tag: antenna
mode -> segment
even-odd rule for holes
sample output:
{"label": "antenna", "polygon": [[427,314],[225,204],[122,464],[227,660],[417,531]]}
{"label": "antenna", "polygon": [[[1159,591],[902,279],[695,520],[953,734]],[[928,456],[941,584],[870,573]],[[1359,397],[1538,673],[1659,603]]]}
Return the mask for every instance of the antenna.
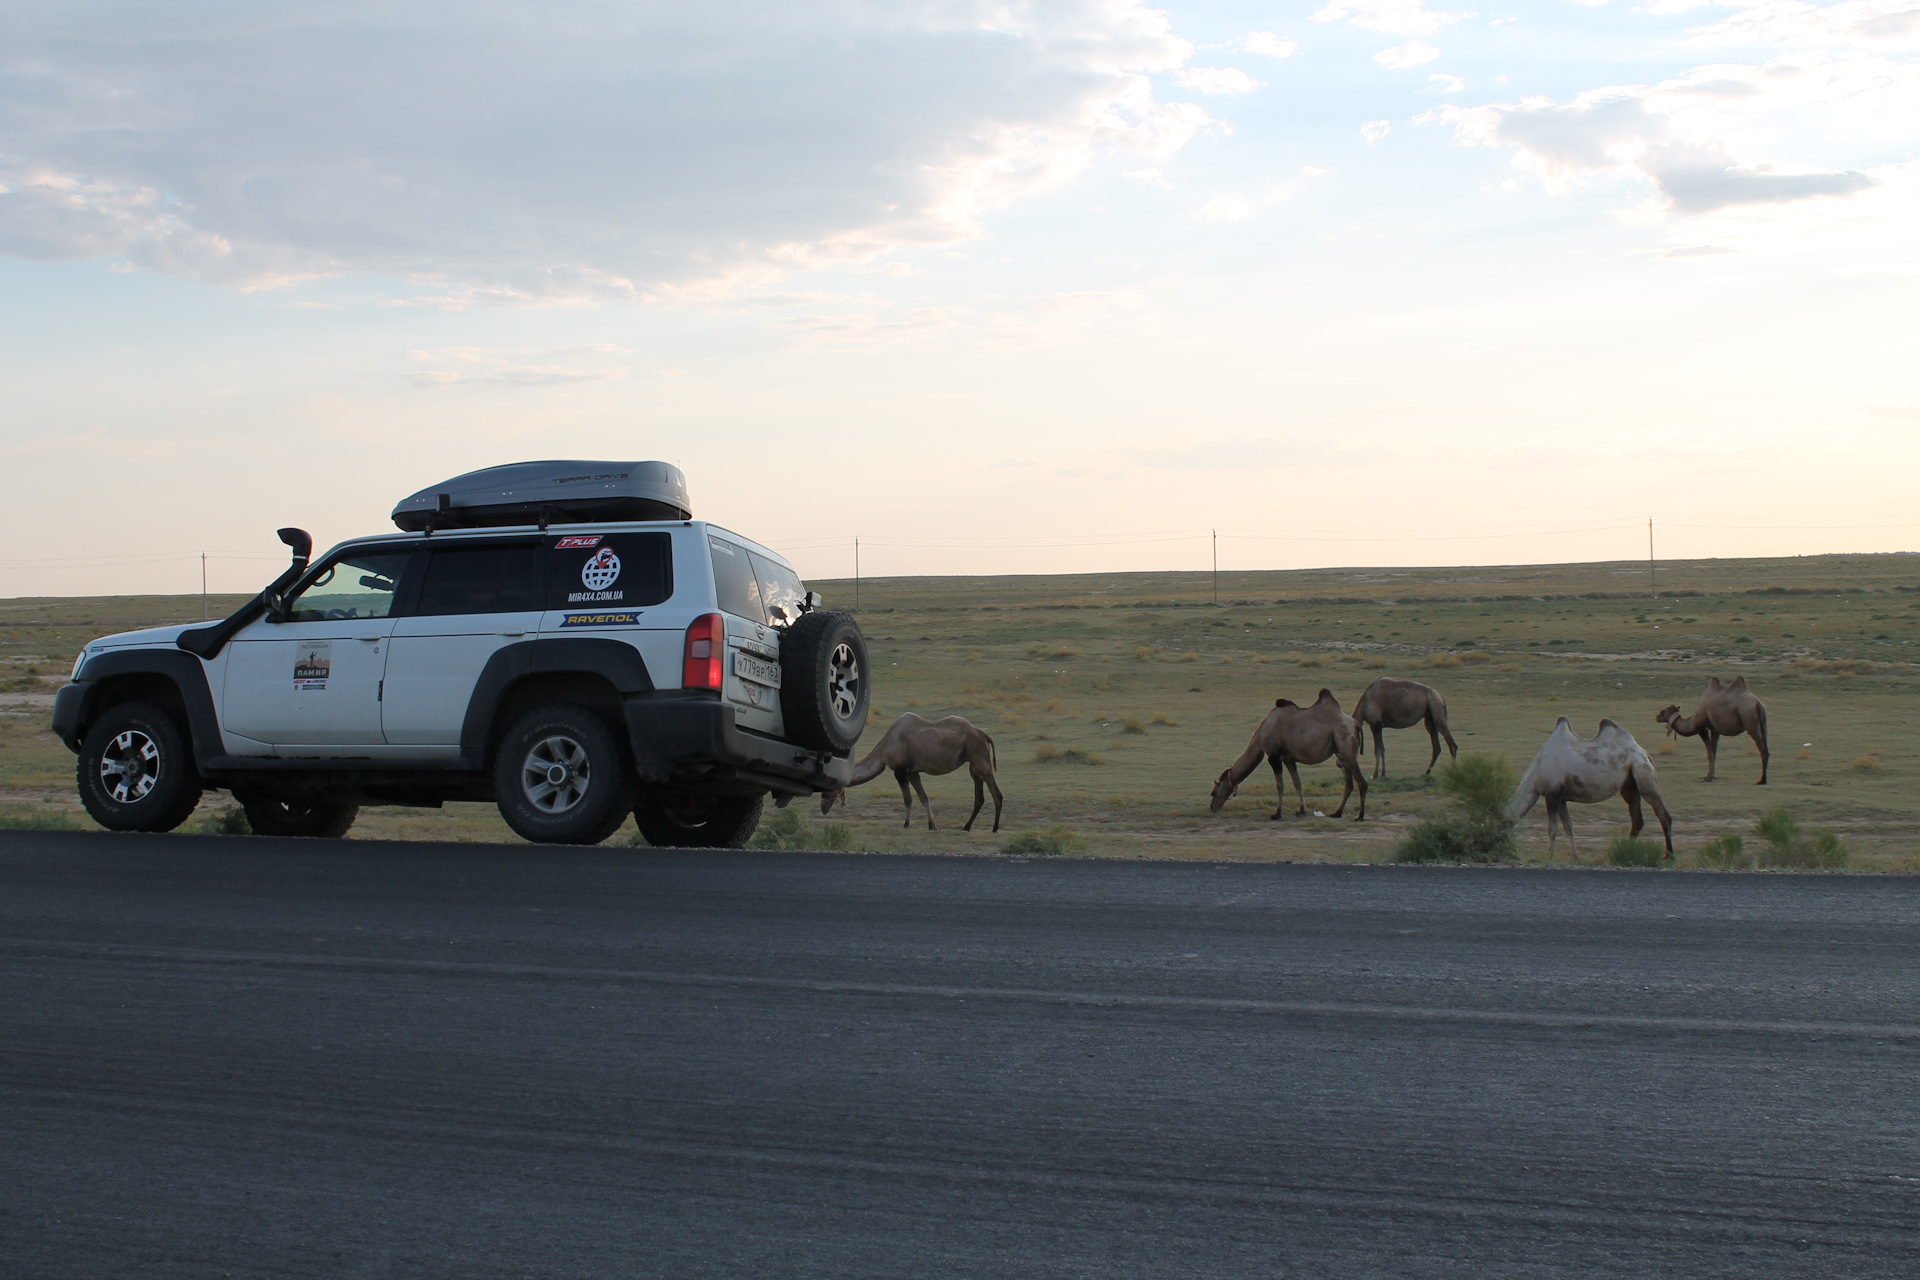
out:
{"label": "antenna", "polygon": [[1650,517],[1648,522],[1649,536],[1649,559],[1650,591],[1652,599],[1657,599],[1657,583],[1654,550],[1654,520]]}
{"label": "antenna", "polygon": [[860,555],[860,543],[857,535],[854,540],[855,576],[856,588],[855,611],[859,611],[861,600],[861,578]]}
{"label": "antenna", "polygon": [[207,554],[203,551],[200,556],[202,565],[203,607],[203,619],[210,618],[210,609],[208,595]]}
{"label": "antenna", "polygon": [[1213,603],[1217,608],[1219,604],[1218,555],[1218,541],[1217,528],[1211,531],[1212,537],[1212,573]]}

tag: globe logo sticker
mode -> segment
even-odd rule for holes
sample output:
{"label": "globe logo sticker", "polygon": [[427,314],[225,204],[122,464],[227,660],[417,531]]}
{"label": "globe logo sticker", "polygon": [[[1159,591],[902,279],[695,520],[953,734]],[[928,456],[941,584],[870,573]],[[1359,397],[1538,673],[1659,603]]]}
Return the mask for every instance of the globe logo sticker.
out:
{"label": "globe logo sticker", "polygon": [[581,575],[582,582],[591,591],[602,591],[612,585],[619,577],[622,563],[612,549],[603,547],[584,564]]}

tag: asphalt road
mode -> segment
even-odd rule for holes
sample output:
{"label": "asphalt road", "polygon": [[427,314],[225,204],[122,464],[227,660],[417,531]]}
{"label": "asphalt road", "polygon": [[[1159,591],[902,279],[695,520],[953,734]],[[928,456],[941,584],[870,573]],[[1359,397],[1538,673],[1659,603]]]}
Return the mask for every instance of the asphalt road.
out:
{"label": "asphalt road", "polygon": [[0,1271],[7,1276],[888,1276],[1903,1276],[1920,1265],[1920,879],[1027,861],[0,833]]}

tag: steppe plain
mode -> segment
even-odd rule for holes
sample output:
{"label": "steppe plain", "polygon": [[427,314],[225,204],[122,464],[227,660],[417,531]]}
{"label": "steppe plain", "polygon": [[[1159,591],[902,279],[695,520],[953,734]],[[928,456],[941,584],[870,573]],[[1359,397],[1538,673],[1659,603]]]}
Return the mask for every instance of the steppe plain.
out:
{"label": "steppe plain", "polygon": [[[1208,789],[1279,696],[1309,703],[1326,686],[1349,708],[1377,675],[1417,678],[1444,691],[1460,749],[1504,754],[1521,769],[1562,714],[1584,735],[1612,716],[1654,753],[1681,857],[1724,832],[1748,832],[1764,808],[1786,804],[1805,826],[1835,829],[1859,871],[1920,871],[1920,804],[1914,719],[1920,708],[1920,556],[1856,555],[1662,563],[1653,595],[1645,563],[1221,573],[1184,573],[895,578],[861,582],[858,609],[876,667],[874,719],[863,752],[899,712],[966,715],[995,737],[1007,807],[1001,834],[959,831],[972,801],[965,774],[927,780],[939,829],[902,828],[898,791],[889,777],[857,790],[833,817],[857,849],[930,853],[993,852],[1014,833],[1063,825],[1089,856],[1353,862],[1386,862],[1404,826],[1444,803],[1423,774],[1429,750],[1422,729],[1388,733],[1389,777],[1372,784],[1365,822],[1314,816],[1273,821],[1273,777],[1263,766],[1219,816],[1208,815]],[[84,641],[109,632],[202,617],[198,595],[0,600],[0,825],[90,825],[73,795],[73,758],[46,729],[52,696]],[[1760,763],[1745,738],[1722,744],[1718,782],[1706,784],[1699,740],[1670,741],[1653,717],[1668,702],[1689,711],[1709,676],[1744,675],[1769,708],[1774,766],[1768,787],[1754,787]],[[451,805],[445,810],[363,810],[354,837],[515,841],[489,805]],[[1622,803],[1574,807],[1583,858],[1594,859],[1627,824]],[[1331,764],[1303,769],[1310,815],[1338,803],[1340,777]],[[1547,860],[1544,819],[1538,809],[1521,829],[1525,860]],[[814,582],[833,608],[854,604],[853,582]],[[189,828],[204,824],[227,800],[211,794]],[[817,804],[799,807],[814,834],[822,827]],[[214,617],[241,604],[238,596],[211,600]]]}

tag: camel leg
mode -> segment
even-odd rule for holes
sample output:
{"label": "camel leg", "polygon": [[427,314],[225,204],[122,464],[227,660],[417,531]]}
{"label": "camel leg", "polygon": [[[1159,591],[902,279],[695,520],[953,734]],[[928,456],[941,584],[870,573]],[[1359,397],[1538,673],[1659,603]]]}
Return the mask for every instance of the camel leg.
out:
{"label": "camel leg", "polygon": [[909,775],[914,790],[918,795],[922,805],[925,809],[928,829],[932,830],[936,829],[929,801],[921,780],[921,775],[916,772]]}
{"label": "camel leg", "polygon": [[1702,735],[1705,747],[1708,763],[1707,773],[1702,780],[1708,782],[1715,781],[1717,750],[1719,735],[1710,728],[1704,730]]}
{"label": "camel leg", "polygon": [[1298,803],[1297,816],[1305,816],[1307,812],[1304,802],[1304,791],[1295,760],[1287,759],[1286,765],[1295,789]]}
{"label": "camel leg", "polygon": [[1441,748],[1436,723],[1430,714],[1425,720],[1425,726],[1430,736],[1431,755],[1426,774],[1430,776],[1440,753]]}
{"label": "camel leg", "polygon": [[1762,762],[1762,773],[1757,785],[1766,785],[1767,781],[1770,753],[1766,738],[1764,726],[1756,726],[1749,729],[1749,734],[1752,738],[1759,752]]}
{"label": "camel leg", "polygon": [[1344,807],[1354,788],[1354,778],[1359,772],[1357,762],[1350,767],[1346,761],[1339,761],[1344,783],[1342,798],[1338,807],[1328,816],[1335,818],[1343,817]]}
{"label": "camel leg", "polygon": [[913,800],[909,789],[908,774],[905,770],[895,770],[895,776],[901,792],[905,809],[905,818],[903,824],[903,829],[910,829],[912,822]]}
{"label": "camel leg", "polygon": [[1003,797],[994,775],[988,774],[986,778],[986,784],[993,798],[995,808],[992,831],[996,833],[1000,830],[1003,801]]}
{"label": "camel leg", "polygon": [[1577,848],[1570,818],[1570,806],[1564,799],[1559,806],[1560,819],[1569,841],[1569,854],[1571,859],[1578,860]]}
{"label": "camel leg", "polygon": [[[1359,810],[1354,821],[1364,821],[1366,798],[1369,784],[1359,768],[1357,760],[1352,764],[1349,779],[1350,786],[1357,786],[1359,794]],[[1342,810],[1346,799],[1343,795]]]}
{"label": "camel leg", "polygon": [[1672,857],[1674,851],[1671,836],[1671,816],[1659,794],[1655,792],[1645,792],[1646,798],[1661,823],[1664,844],[1668,858]]}
{"label": "camel leg", "polygon": [[1439,733],[1446,745],[1451,759],[1458,759],[1458,747],[1444,718],[1440,718],[1436,722]]}
{"label": "camel leg", "polygon": [[1630,775],[1622,786],[1621,795],[1626,802],[1630,812],[1630,825],[1629,838],[1636,838],[1644,828],[1644,821],[1641,804],[1641,792],[1633,779]]}
{"label": "camel leg", "polygon": [[984,788],[981,776],[976,773],[973,778],[975,797],[972,812],[962,828],[963,832],[970,831],[972,823],[978,815],[984,805]]}
{"label": "camel leg", "polygon": [[1554,850],[1558,834],[1557,817],[1557,803],[1549,798],[1546,807],[1546,819],[1549,835],[1549,856],[1551,857]]}
{"label": "camel leg", "polygon": [[1373,777],[1385,777],[1386,769],[1384,751],[1384,734],[1382,725],[1377,723],[1371,726],[1375,749],[1375,758],[1373,770]]}
{"label": "camel leg", "polygon": [[1286,783],[1282,760],[1279,756],[1269,757],[1269,762],[1275,777],[1276,792],[1278,801],[1276,809],[1270,817],[1270,821],[1283,820]]}

